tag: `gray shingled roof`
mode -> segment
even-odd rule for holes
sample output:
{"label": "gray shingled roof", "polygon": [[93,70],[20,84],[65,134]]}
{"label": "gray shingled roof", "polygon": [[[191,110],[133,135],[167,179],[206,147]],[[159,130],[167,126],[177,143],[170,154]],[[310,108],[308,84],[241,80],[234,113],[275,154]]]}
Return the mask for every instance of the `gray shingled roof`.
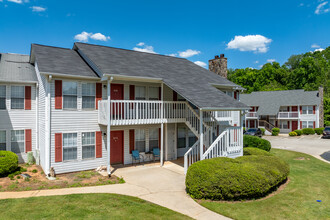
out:
{"label": "gray shingled roof", "polygon": [[0,81],[9,82],[37,82],[37,77],[35,71],[34,66],[29,63],[29,55],[13,54],[9,54],[4,53],[0,54]]}
{"label": "gray shingled roof", "polygon": [[83,55],[88,57],[93,63],[102,74],[112,74],[125,76],[161,78],[164,83],[184,97],[200,108],[230,108],[234,109],[238,108],[243,109],[248,106],[232,98],[215,88],[210,84],[215,84],[227,86],[240,87],[232,82],[185,59],[168,56],[147,53],[96,45],[80,43],[75,43],[74,49],[81,51]]}
{"label": "gray shingled roof", "polygon": [[36,44],[32,44],[31,54],[37,62],[38,68],[40,72],[58,74],[64,74],[73,76],[92,77],[99,78],[96,74],[86,63],[80,56],[76,51],[70,49],[40,45]]}
{"label": "gray shingled roof", "polygon": [[259,106],[257,114],[260,115],[275,115],[278,113],[281,106],[309,105],[319,105],[321,101],[320,97],[318,97],[318,91],[291,90],[287,90],[283,91],[273,91],[253,92],[250,94],[240,94],[240,101],[244,103],[249,106]]}

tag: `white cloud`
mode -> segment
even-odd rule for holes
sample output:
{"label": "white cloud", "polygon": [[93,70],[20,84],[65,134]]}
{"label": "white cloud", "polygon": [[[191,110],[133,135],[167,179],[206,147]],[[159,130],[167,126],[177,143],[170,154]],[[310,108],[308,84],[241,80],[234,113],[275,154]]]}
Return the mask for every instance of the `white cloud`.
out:
{"label": "white cloud", "polygon": [[258,60],[253,63],[257,64],[259,63],[259,62]]}
{"label": "white cloud", "polygon": [[326,13],[330,11],[330,7],[325,8],[325,7],[328,3],[328,1],[326,1],[321,3],[316,7],[315,14],[321,14]]}
{"label": "white cloud", "polygon": [[22,4],[23,2],[23,0],[7,0],[7,1],[19,4]]}
{"label": "white cloud", "polygon": [[166,55],[169,56],[176,57],[177,55],[177,53],[174,53]]}
{"label": "white cloud", "polygon": [[179,56],[185,58],[192,57],[192,56],[200,54],[201,52],[196,50],[188,49],[186,51],[182,51],[180,53],[180,51],[178,52]]}
{"label": "white cloud", "polygon": [[110,36],[106,36],[100,33],[96,33],[92,35],[91,34],[90,38],[96,40],[102,41],[106,41],[111,39]]}
{"label": "white cloud", "polygon": [[194,63],[200,66],[205,68],[207,65],[207,64],[201,61],[195,61]]}
{"label": "white cloud", "polygon": [[133,50],[141,52],[151,53],[156,54],[156,52],[154,50],[153,46],[146,45],[145,43],[141,42],[136,45],[140,47],[134,47]]}
{"label": "white cloud", "polygon": [[320,51],[318,52],[320,52],[324,50],[323,48],[317,48],[319,49],[315,49],[314,52]]}
{"label": "white cloud", "polygon": [[312,43],[311,48],[319,48],[321,47],[317,44],[313,44]]}
{"label": "white cloud", "polygon": [[256,52],[263,53],[267,52],[269,48],[266,46],[273,41],[272,40],[268,38],[261,35],[247,35],[245,36],[237,36],[227,44],[227,49],[237,49],[241,51],[252,51]]}
{"label": "white cloud", "polygon": [[102,41],[107,41],[111,39],[110,36],[106,36],[100,33],[94,33],[96,34],[90,33],[83,31],[82,33],[75,35],[74,39],[82,42],[88,42],[89,39],[97,40]]}
{"label": "white cloud", "polygon": [[304,3],[300,3],[299,6],[300,7],[304,6]]}
{"label": "white cloud", "polygon": [[267,62],[271,63],[277,61],[274,59],[267,59]]}
{"label": "white cloud", "polygon": [[31,8],[33,12],[42,12],[46,11],[46,8],[45,8],[38,6],[31,6],[33,7],[29,7]]}

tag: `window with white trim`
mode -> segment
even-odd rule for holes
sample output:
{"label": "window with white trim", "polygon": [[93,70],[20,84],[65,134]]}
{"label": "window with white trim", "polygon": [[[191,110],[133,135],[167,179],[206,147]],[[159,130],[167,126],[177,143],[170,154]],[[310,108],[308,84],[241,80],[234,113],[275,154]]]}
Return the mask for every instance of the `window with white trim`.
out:
{"label": "window with white trim", "polygon": [[145,129],[135,129],[135,150],[138,150],[140,152],[145,152],[146,146]]}
{"label": "window with white trim", "polygon": [[24,86],[11,86],[11,109],[24,109],[24,103],[25,95]]}
{"label": "window with white trim", "polygon": [[95,83],[83,83],[82,86],[82,108],[85,109],[95,109],[95,101],[96,87]]}
{"label": "window with white trim", "polygon": [[186,148],[186,128],[181,126],[178,126],[177,131],[178,129],[177,143],[177,147],[180,148]]}
{"label": "window with white trim", "polygon": [[11,133],[11,151],[15,153],[24,153],[25,151],[25,131],[23,130],[12,130]]}
{"label": "window with white trim", "polygon": [[5,152],[6,148],[6,131],[0,131],[0,150],[4,150]]}
{"label": "window with white trim", "polygon": [[159,128],[150,128],[149,131],[149,150],[152,150],[154,148],[159,148]]}
{"label": "window with white trim", "polygon": [[314,126],[314,121],[302,121],[302,129],[305,128],[313,128]]}
{"label": "window with white trim", "polygon": [[310,114],[313,114],[313,106],[302,106],[302,114],[308,114],[306,115]]}
{"label": "window with white trim", "polygon": [[82,135],[82,159],[86,159],[95,158],[95,132],[83,132]]}
{"label": "window with white trim", "polygon": [[149,100],[159,100],[159,87],[149,87]]}
{"label": "window with white trim", "polygon": [[280,129],[288,129],[288,121],[279,121],[280,127]]}
{"label": "window with white trim", "polygon": [[144,86],[135,86],[135,100],[146,100],[146,87]]}
{"label": "window with white trim", "polygon": [[77,109],[77,83],[75,82],[68,82],[64,81],[63,84],[63,109]]}
{"label": "window with white trim", "polygon": [[62,142],[63,150],[63,161],[70,160],[76,160],[77,158],[77,133],[63,133],[63,144]]}
{"label": "window with white trim", "polygon": [[0,109],[6,109],[6,86],[4,85],[0,85]]}

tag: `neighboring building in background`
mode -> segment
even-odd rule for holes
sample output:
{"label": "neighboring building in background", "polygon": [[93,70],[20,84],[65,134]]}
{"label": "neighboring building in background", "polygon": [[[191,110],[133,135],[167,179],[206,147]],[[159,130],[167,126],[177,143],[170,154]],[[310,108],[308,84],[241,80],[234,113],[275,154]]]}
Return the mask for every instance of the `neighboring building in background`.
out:
{"label": "neighboring building in background", "polygon": [[244,123],[244,127],[251,128],[264,127],[270,132],[273,127],[277,127],[280,128],[281,133],[287,133],[297,129],[308,128],[314,128],[323,127],[323,88],[320,87],[319,91],[290,90],[280,91],[273,91],[253,92],[250,94],[241,94],[241,101],[252,108],[249,111],[245,116]]}

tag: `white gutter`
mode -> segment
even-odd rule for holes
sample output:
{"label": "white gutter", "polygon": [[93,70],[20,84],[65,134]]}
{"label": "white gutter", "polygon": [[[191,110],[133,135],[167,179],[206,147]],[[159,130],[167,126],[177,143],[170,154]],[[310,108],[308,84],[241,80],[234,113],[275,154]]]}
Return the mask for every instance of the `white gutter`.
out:
{"label": "white gutter", "polygon": [[49,76],[51,75],[55,77],[71,78],[80,79],[87,79],[99,81],[100,79],[99,77],[95,76],[96,77],[83,76],[79,76],[67,74],[59,73],[54,73],[44,72],[40,72],[40,74],[49,75]]}
{"label": "white gutter", "polygon": [[[116,78],[116,80],[126,80],[131,79],[132,81],[132,79],[137,81],[152,82],[162,82],[163,79],[161,78],[146,77],[136,76],[130,76],[118,74],[103,74],[103,76],[106,76]],[[106,80],[106,78],[104,77],[102,77],[102,80]]]}

